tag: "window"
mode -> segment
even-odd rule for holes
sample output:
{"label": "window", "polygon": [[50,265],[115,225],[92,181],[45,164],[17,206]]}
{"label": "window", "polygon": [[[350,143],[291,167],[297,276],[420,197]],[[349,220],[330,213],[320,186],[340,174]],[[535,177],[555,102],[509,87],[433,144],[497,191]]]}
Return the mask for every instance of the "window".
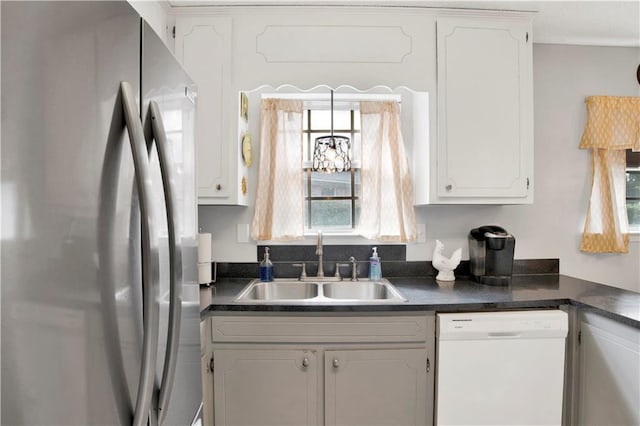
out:
{"label": "window", "polygon": [[305,217],[305,230],[310,231],[320,229],[325,230],[350,232],[357,225],[360,211],[360,154],[361,150],[360,137],[360,116],[357,103],[336,102],[334,106],[333,118],[334,135],[347,137],[351,140],[350,153],[352,164],[351,171],[347,172],[326,174],[312,171],[311,167],[315,138],[330,135],[331,123],[331,112],[328,106],[315,102],[304,106],[303,125],[303,164],[305,180],[304,187]]}
{"label": "window", "polygon": [[[401,130],[401,93],[353,93],[349,90],[334,97],[332,114],[330,90],[317,90],[311,93],[287,93],[288,86],[282,92],[273,94],[261,92],[260,150],[255,209],[251,227],[251,238],[261,241],[287,241],[304,238],[305,234],[320,230],[347,235],[360,235],[366,239],[390,242],[412,241],[416,238],[411,175]],[[328,174],[312,172],[312,159],[316,138],[331,135],[331,128],[334,135],[351,140],[349,148],[351,168],[348,172]],[[409,117],[413,116],[414,109],[410,107],[404,110]],[[407,103],[411,106],[413,97],[409,92]],[[419,100],[428,101],[427,96],[419,96]]]}
{"label": "window", "polygon": [[626,187],[626,203],[630,232],[640,233],[640,152],[632,152],[631,150],[627,150]]}

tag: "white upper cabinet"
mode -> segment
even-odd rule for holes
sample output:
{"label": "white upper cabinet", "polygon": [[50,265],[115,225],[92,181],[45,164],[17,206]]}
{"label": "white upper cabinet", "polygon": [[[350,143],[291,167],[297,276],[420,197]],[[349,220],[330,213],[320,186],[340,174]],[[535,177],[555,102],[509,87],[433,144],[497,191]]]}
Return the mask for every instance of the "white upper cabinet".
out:
{"label": "white upper cabinet", "polygon": [[237,147],[239,143],[235,143],[239,110],[239,96],[231,91],[231,73],[232,59],[231,52],[232,22],[230,17],[196,16],[181,16],[176,19],[175,54],[197,85],[198,91],[196,125],[196,147],[198,204],[221,204],[246,205],[246,199],[241,189],[241,179],[237,177],[242,171]]}
{"label": "white upper cabinet", "polygon": [[437,19],[437,76],[438,132],[436,153],[431,149],[432,169],[428,195],[418,194],[416,203],[455,204],[524,204],[533,202],[532,51],[530,18],[447,17]]}

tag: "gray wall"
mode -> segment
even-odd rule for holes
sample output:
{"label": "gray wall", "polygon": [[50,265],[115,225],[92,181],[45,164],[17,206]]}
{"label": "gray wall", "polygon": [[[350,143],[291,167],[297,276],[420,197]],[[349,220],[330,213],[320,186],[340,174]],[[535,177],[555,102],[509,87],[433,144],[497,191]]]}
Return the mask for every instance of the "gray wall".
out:
{"label": "gray wall", "polygon": [[[580,237],[588,204],[590,176],[589,154],[578,147],[586,116],[584,100],[587,95],[611,95],[640,96],[640,87],[635,79],[635,71],[640,61],[640,48],[596,47],[534,44],[535,201],[534,205],[512,206],[426,206],[416,208],[417,222],[426,224],[426,244],[407,244],[408,260],[431,260],[436,238],[445,242],[445,253],[459,247],[463,247],[463,258],[468,258],[466,235],[471,228],[490,223],[500,224],[516,236],[515,258],[559,258],[561,273],[640,292],[640,242],[637,236],[631,244],[629,254],[593,255],[579,252]],[[214,233],[214,256],[217,260],[238,261],[256,261],[255,244],[236,244],[236,224],[247,223],[254,210],[250,207],[232,207],[200,206],[199,211],[199,222],[202,229]],[[331,244],[341,244],[344,240],[328,237],[325,242]],[[358,243],[357,239],[350,239],[348,243]]]}

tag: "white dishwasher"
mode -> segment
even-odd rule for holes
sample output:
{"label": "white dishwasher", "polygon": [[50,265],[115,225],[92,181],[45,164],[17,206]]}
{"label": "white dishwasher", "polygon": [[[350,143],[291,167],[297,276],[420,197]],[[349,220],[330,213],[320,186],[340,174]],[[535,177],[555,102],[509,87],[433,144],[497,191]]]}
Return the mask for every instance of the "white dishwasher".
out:
{"label": "white dishwasher", "polygon": [[562,415],[565,350],[565,342],[568,331],[568,318],[566,313],[558,310],[537,310],[531,311],[482,312],[471,313],[437,314],[436,425],[561,425]]}

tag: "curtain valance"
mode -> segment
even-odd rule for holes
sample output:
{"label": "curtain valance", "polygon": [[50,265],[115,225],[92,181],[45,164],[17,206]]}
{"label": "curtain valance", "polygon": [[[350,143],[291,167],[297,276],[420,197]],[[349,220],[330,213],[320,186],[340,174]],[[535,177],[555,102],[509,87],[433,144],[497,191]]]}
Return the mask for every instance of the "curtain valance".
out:
{"label": "curtain valance", "polygon": [[635,151],[640,151],[640,97],[591,96],[586,98],[587,112],[587,120],[581,141],[580,148],[585,149],[593,148],[626,150],[631,148]]}

